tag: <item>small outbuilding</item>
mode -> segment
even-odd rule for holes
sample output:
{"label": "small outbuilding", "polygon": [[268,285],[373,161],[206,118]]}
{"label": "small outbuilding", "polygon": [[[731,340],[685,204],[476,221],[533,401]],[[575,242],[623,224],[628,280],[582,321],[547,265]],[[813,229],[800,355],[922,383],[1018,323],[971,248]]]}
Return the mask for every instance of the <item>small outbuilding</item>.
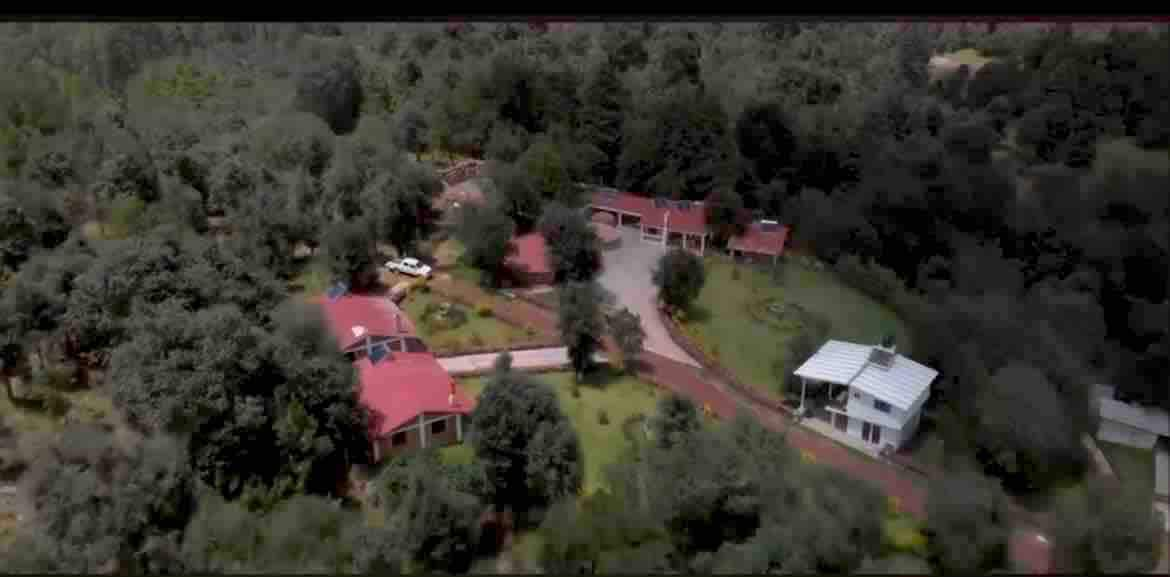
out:
{"label": "small outbuilding", "polygon": [[519,284],[526,286],[551,285],[555,277],[547,259],[547,245],[543,235],[538,232],[533,232],[516,237],[511,241],[515,251],[507,258],[506,264],[513,279]]}
{"label": "small outbuilding", "polygon": [[733,258],[744,257],[751,259],[770,259],[774,265],[783,254],[788,235],[788,228],[773,220],[760,220],[750,224],[743,234],[734,237],[729,240],[728,247],[729,252]]}
{"label": "small outbuilding", "polygon": [[1096,390],[1100,421],[1096,437],[1103,441],[1145,449],[1153,449],[1160,438],[1170,437],[1170,417],[1164,410],[1120,401],[1115,399],[1115,388],[1108,385],[1097,385]]}

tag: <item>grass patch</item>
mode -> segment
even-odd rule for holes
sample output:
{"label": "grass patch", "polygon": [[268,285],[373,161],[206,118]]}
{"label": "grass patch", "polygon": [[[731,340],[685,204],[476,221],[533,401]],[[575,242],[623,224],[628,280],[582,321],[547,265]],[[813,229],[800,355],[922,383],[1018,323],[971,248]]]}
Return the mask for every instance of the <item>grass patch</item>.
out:
{"label": "grass patch", "polygon": [[312,297],[324,293],[331,284],[330,280],[331,276],[323,264],[318,261],[314,260],[306,264],[303,268],[289,283],[290,292],[308,297]]}
{"label": "grass patch", "polygon": [[[632,377],[617,374],[603,367],[597,376],[579,386],[579,397],[575,398],[571,395],[572,375],[567,372],[547,373],[536,377],[554,387],[562,409],[571,420],[580,438],[585,460],[584,493],[588,494],[598,489],[606,487],[603,472],[609,464],[617,462],[632,445],[623,435],[621,424],[628,418],[639,413],[649,416],[654,413],[660,394],[657,387]],[[459,380],[468,395],[478,396],[486,383],[484,376]],[[599,424],[599,411],[605,411],[610,424]]]}
{"label": "grass patch", "polygon": [[[433,350],[440,351],[471,347],[490,347],[494,349],[508,348],[512,343],[525,338],[524,331],[489,315],[485,317],[469,307],[449,301],[437,293],[415,290],[404,301],[404,308],[410,318],[414,321],[420,336]],[[449,302],[452,309],[457,309],[465,315],[466,321],[455,327],[443,329],[436,323],[427,322],[427,305],[438,306]]]}
{"label": "grass patch", "polygon": [[452,465],[463,465],[472,463],[474,460],[474,450],[469,444],[461,443],[460,444],[450,445],[440,449],[440,458],[445,464]]}
{"label": "grass patch", "polygon": [[453,238],[448,238],[437,245],[433,252],[435,260],[436,268],[456,279],[479,286],[481,279],[481,271],[467,264],[464,258],[465,249],[459,241]]}
{"label": "grass patch", "polygon": [[[833,272],[813,270],[790,260],[783,264],[782,282],[776,280],[766,269],[735,264],[726,256],[710,256],[706,260],[707,281],[686,323],[689,330],[708,351],[717,352],[718,359],[739,377],[751,385],[775,394],[780,394],[781,378],[773,368],[782,365],[788,373],[805,359],[788,359],[787,343],[811,318],[819,318],[828,328],[828,337],[862,343],[876,343],[888,329],[895,330],[899,351],[912,352],[909,328],[891,310],[864,294],[844,284]],[[762,320],[759,313],[770,304],[776,304],[781,316],[774,322]]]}
{"label": "grass patch", "polygon": [[940,55],[951,60],[960,65],[967,65],[972,73],[993,59],[983,55],[977,50],[973,48],[965,48],[949,53]]}
{"label": "grass patch", "polygon": [[1138,489],[1144,494],[1153,494],[1155,469],[1153,451],[1098,440],[1097,445],[1105,456],[1121,483],[1127,487]]}
{"label": "grass patch", "polygon": [[[14,406],[6,395],[0,394],[0,416],[5,424],[19,434],[34,433],[48,433],[60,431],[64,424],[64,417],[57,418],[38,411],[24,409]],[[113,415],[112,400],[102,392],[89,389],[80,391],[64,392],[60,393],[68,400],[70,407],[68,413],[74,416],[78,421],[95,423],[108,421]]]}
{"label": "grass patch", "polygon": [[1093,173],[1098,176],[1103,176],[1109,168],[1119,170],[1124,174],[1131,176],[1142,170],[1164,175],[1170,174],[1170,150],[1164,149],[1155,149],[1149,150],[1140,148],[1134,143],[1132,138],[1104,139],[1098,142],[1096,156],[1093,167]]}
{"label": "grass patch", "polygon": [[886,516],[882,524],[884,546],[888,551],[898,553],[906,553],[924,558],[926,557],[927,539],[923,533],[919,522],[910,516],[903,514]]}

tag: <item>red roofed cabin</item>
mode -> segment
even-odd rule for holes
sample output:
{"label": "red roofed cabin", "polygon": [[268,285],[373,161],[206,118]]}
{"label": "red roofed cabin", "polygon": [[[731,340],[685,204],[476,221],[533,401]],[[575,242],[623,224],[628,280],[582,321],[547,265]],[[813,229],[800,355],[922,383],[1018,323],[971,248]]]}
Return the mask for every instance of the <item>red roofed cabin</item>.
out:
{"label": "red roofed cabin", "polygon": [[749,225],[743,234],[730,239],[728,243],[729,252],[733,258],[738,257],[745,257],[749,259],[764,258],[770,257],[774,264],[783,253],[788,234],[788,228],[770,220],[760,220]]}
{"label": "red roofed cabin", "polygon": [[331,294],[316,301],[322,308],[329,328],[343,354],[354,363],[358,371],[361,402],[373,415],[369,431],[374,463],[394,454],[413,449],[447,445],[462,442],[468,424],[466,417],[474,407],[474,401],[465,394],[419,339],[409,318],[387,297],[367,295]]}
{"label": "red roofed cabin", "polygon": [[704,255],[708,233],[706,226],[706,209],[702,202],[692,201],[679,201],[662,198],[652,198],[608,190],[594,192],[590,205],[592,213],[602,212],[612,214],[620,227],[640,228],[642,240],[667,246],[679,246]]}
{"label": "red roofed cabin", "polygon": [[546,242],[542,234],[538,232],[532,232],[514,238],[511,243],[516,250],[507,258],[506,265],[513,280],[518,284],[524,286],[531,286],[552,284],[554,280],[554,274],[547,261],[547,247]]}
{"label": "red roofed cabin", "polygon": [[328,327],[343,353],[351,362],[368,356],[370,349],[377,344],[386,343],[392,351],[409,352],[424,352],[428,349],[418,337],[413,323],[389,297],[370,295],[359,295],[347,293],[335,299],[320,296],[316,301],[323,309]]}
{"label": "red roofed cabin", "polygon": [[369,432],[373,449],[373,461],[377,462],[389,456],[416,449],[462,443],[468,423],[467,417],[474,408],[476,402],[461,390],[452,378],[430,353],[409,353],[392,353],[376,362],[368,358],[357,361],[361,390],[361,401],[373,415]]}

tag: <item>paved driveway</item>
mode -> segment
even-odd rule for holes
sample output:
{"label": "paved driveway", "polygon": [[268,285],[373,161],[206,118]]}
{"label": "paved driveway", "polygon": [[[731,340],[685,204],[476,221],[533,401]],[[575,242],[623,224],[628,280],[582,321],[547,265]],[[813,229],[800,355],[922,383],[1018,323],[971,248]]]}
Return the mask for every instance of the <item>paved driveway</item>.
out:
{"label": "paved driveway", "polygon": [[619,307],[625,306],[640,316],[646,333],[645,348],[664,357],[693,366],[700,366],[688,354],[675,344],[660,321],[656,309],[656,290],[651,279],[651,271],[664,250],[662,246],[644,242],[640,239],[640,230],[621,227],[623,237],[620,248],[604,252],[604,267],[599,280],[602,286],[614,294]]}

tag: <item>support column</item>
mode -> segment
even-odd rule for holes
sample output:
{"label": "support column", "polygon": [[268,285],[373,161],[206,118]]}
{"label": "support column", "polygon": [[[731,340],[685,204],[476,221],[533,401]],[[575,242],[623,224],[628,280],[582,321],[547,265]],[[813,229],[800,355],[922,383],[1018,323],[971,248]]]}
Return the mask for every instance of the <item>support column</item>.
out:
{"label": "support column", "polygon": [[420,447],[424,449],[427,447],[427,433],[424,420],[425,413],[420,413],[418,419],[419,432],[420,442]]}
{"label": "support column", "polygon": [[456,425],[457,441],[462,443],[463,439],[463,429],[462,424],[463,418],[462,413],[456,413]]}
{"label": "support column", "polygon": [[700,256],[704,256],[705,254],[705,241],[706,235],[701,235],[700,238]]}
{"label": "support column", "polygon": [[803,413],[805,400],[806,385],[806,381],[804,377],[800,377],[801,379],[801,387],[800,408],[800,412]]}

